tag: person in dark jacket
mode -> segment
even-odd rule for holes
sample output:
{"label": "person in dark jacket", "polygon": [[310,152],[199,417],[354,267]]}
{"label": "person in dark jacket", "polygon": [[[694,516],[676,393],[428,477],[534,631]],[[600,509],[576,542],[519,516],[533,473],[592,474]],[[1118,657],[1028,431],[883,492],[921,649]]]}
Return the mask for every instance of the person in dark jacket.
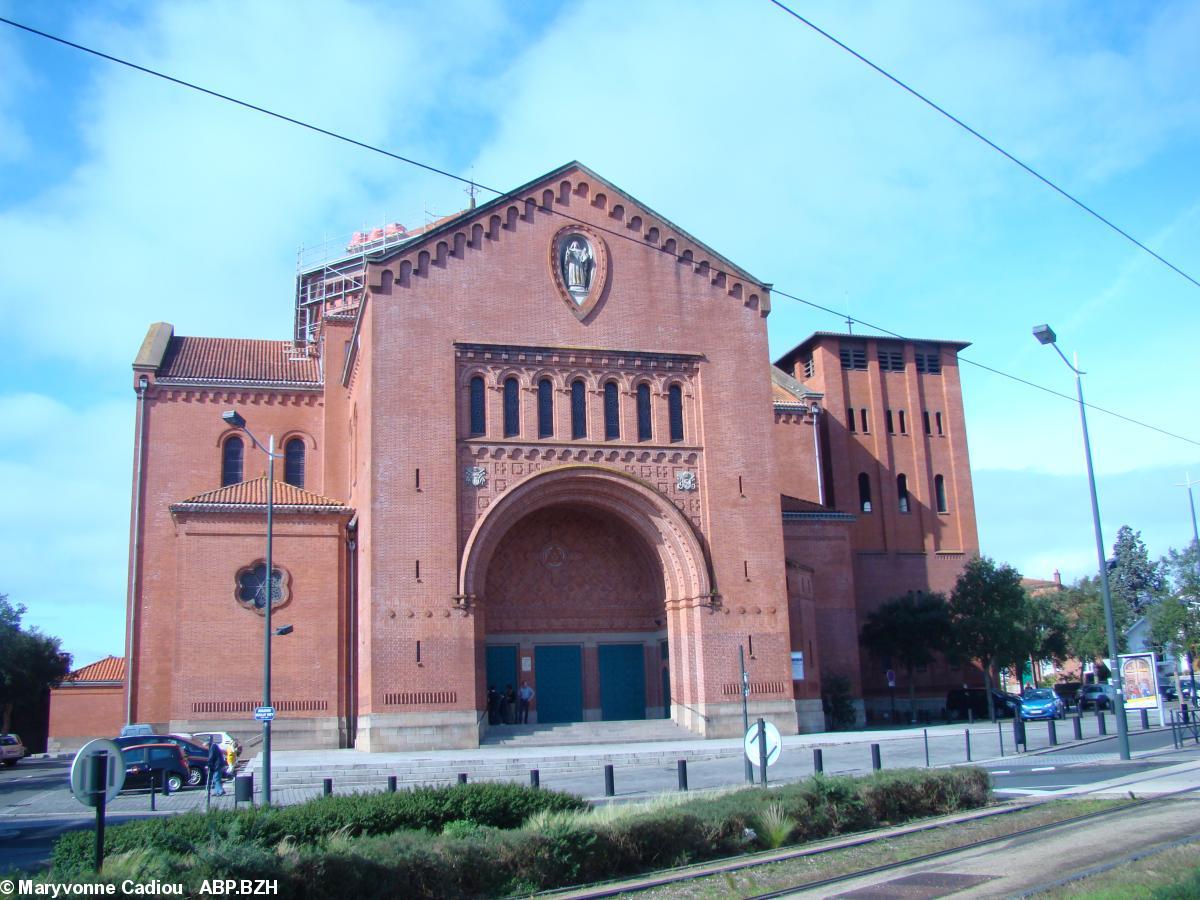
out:
{"label": "person in dark jacket", "polygon": [[225,792],[223,787],[222,778],[225,761],[225,755],[217,741],[210,739],[208,746],[208,784],[211,794],[215,796],[224,796]]}

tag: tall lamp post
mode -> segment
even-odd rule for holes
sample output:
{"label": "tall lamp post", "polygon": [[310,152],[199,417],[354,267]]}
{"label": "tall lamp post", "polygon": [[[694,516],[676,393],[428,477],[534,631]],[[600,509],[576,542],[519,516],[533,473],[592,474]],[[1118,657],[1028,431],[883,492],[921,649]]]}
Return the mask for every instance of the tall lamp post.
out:
{"label": "tall lamp post", "polygon": [[[266,527],[265,575],[263,584],[264,598],[264,633],[263,706],[271,707],[271,667],[272,607],[275,596],[272,553],[274,461],[277,457],[274,448],[274,434],[268,436],[268,443],[265,447],[246,426],[246,421],[237,411],[229,410],[222,414],[223,420],[229,425],[244,432],[255,446],[267,454],[268,460]],[[263,804],[269,807],[271,803],[271,720],[263,720],[263,765],[262,770]]]}
{"label": "tall lamp post", "polygon": [[[1192,489],[1194,485],[1200,484],[1200,480],[1191,480],[1190,472],[1185,474],[1185,482],[1176,485],[1186,488],[1188,492],[1189,504],[1193,529],[1193,539],[1194,543],[1200,544],[1200,532],[1197,527],[1197,516]],[[1189,667],[1190,687],[1189,691],[1192,707],[1196,706],[1197,700],[1196,679],[1193,654],[1189,651],[1187,657]]]}
{"label": "tall lamp post", "polygon": [[1113,665],[1112,674],[1115,680],[1114,710],[1116,719],[1119,756],[1124,760],[1130,759],[1130,750],[1124,704],[1123,686],[1121,677],[1112,604],[1097,496],[1081,381],[1082,371],[1065,356],[1057,345],[1055,332],[1046,324],[1033,327],[1033,334],[1041,344],[1052,346],[1075,376],[1092,510],[1109,656]]}

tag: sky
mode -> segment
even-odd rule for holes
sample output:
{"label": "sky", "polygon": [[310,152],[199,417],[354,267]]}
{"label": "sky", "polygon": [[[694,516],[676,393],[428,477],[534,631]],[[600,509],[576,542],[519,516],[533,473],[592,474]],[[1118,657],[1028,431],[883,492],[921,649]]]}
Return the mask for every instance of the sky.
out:
{"label": "sky", "polygon": [[[1128,523],[1158,556],[1192,538],[1184,473],[1200,478],[1200,431],[1195,413],[1200,290],[854,58],[764,0],[501,2],[203,2],[0,0],[0,15],[505,190],[575,158],[778,289],[907,336],[971,341],[963,357],[1073,396],[1073,374],[1030,334],[1034,324],[1051,323],[1066,354],[1078,353],[1088,402],[1188,438],[1183,441],[1093,410],[1089,418],[1105,542]],[[123,652],[134,408],[131,363],[150,322],[171,321],[179,335],[290,338],[297,252],[388,221],[414,226],[467,205],[463,185],[0,25],[0,310],[9,348],[0,361],[0,592],[29,607],[25,622],[60,637],[78,665]],[[796,2],[796,10],[958,116],[1199,280],[1200,276],[1200,55],[1200,0],[1177,2]],[[1077,407],[1070,401],[965,364],[962,375],[981,551],[1033,577],[1074,579],[1095,570],[1096,558]],[[776,294],[768,325],[777,356],[817,330],[843,330],[842,319]]]}

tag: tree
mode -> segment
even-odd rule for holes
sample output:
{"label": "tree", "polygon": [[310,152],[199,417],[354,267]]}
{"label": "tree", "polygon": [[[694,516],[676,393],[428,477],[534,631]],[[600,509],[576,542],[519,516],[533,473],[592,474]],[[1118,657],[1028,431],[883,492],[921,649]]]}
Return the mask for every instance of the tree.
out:
{"label": "tree", "polygon": [[[1036,661],[1048,659],[1061,660],[1067,656],[1068,628],[1066,617],[1049,597],[1027,593],[1018,618],[1024,651],[1018,658],[997,660],[1002,665],[1007,665],[1020,672],[1025,661]],[[1035,670],[1033,676],[1036,684],[1037,675]]]}
{"label": "tree", "polygon": [[[1067,623],[1066,647],[1067,655],[1096,664],[1098,680],[1107,681],[1107,676],[1099,679],[1099,670],[1103,660],[1109,656],[1101,587],[1099,576],[1083,577],[1057,594],[1054,599]],[[1126,603],[1113,601],[1113,611],[1118,653],[1126,649],[1126,633],[1132,619],[1132,611]]]}
{"label": "tree", "polygon": [[59,682],[70,671],[71,659],[69,654],[61,652],[59,639],[44,635],[36,629],[22,630],[21,620],[26,611],[25,605],[9,603],[7,595],[0,594],[0,715],[0,732],[10,731],[13,711],[17,706],[36,701],[47,690]]}
{"label": "tree", "polygon": [[1135,532],[1130,526],[1123,525],[1118,531],[1113,550],[1113,557],[1108,561],[1110,590],[1114,605],[1123,604],[1132,612],[1135,617],[1144,615],[1161,597],[1166,585],[1161,563],[1151,561],[1139,532]]}
{"label": "tree", "polygon": [[1169,589],[1164,599],[1151,610],[1149,614],[1151,641],[1159,647],[1170,648],[1185,655],[1190,671],[1194,672],[1194,661],[1200,654],[1200,543],[1194,541],[1183,551],[1170,550],[1162,565],[1167,576]]}
{"label": "tree", "polygon": [[915,668],[929,664],[936,653],[946,650],[950,627],[949,610],[944,596],[939,593],[911,592],[888,600],[868,616],[860,634],[860,643],[878,660],[892,659],[905,669],[909,695],[910,716],[915,719],[915,690],[913,674]]}
{"label": "tree", "polygon": [[1021,659],[1030,649],[1027,628],[1027,596],[1020,582],[1021,574],[1007,564],[999,566],[988,557],[976,557],[967,563],[957,580],[949,601],[951,622],[951,655],[967,660],[977,660],[983,668],[987,689],[989,717],[994,720],[995,714],[992,692],[994,671],[999,664]]}

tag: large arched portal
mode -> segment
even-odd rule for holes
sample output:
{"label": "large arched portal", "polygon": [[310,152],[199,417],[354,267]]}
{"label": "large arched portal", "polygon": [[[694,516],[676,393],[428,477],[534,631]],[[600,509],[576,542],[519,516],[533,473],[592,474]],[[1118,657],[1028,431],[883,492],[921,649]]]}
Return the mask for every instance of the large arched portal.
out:
{"label": "large arched portal", "polygon": [[696,690],[699,660],[688,637],[696,607],[711,601],[710,572],[701,544],[687,520],[653,488],[618,471],[589,466],[571,466],[540,473],[512,489],[477,522],[464,549],[460,588],[476,609],[481,687],[501,690],[528,681],[536,692],[530,722],[631,719],[670,715],[680,721]]}

